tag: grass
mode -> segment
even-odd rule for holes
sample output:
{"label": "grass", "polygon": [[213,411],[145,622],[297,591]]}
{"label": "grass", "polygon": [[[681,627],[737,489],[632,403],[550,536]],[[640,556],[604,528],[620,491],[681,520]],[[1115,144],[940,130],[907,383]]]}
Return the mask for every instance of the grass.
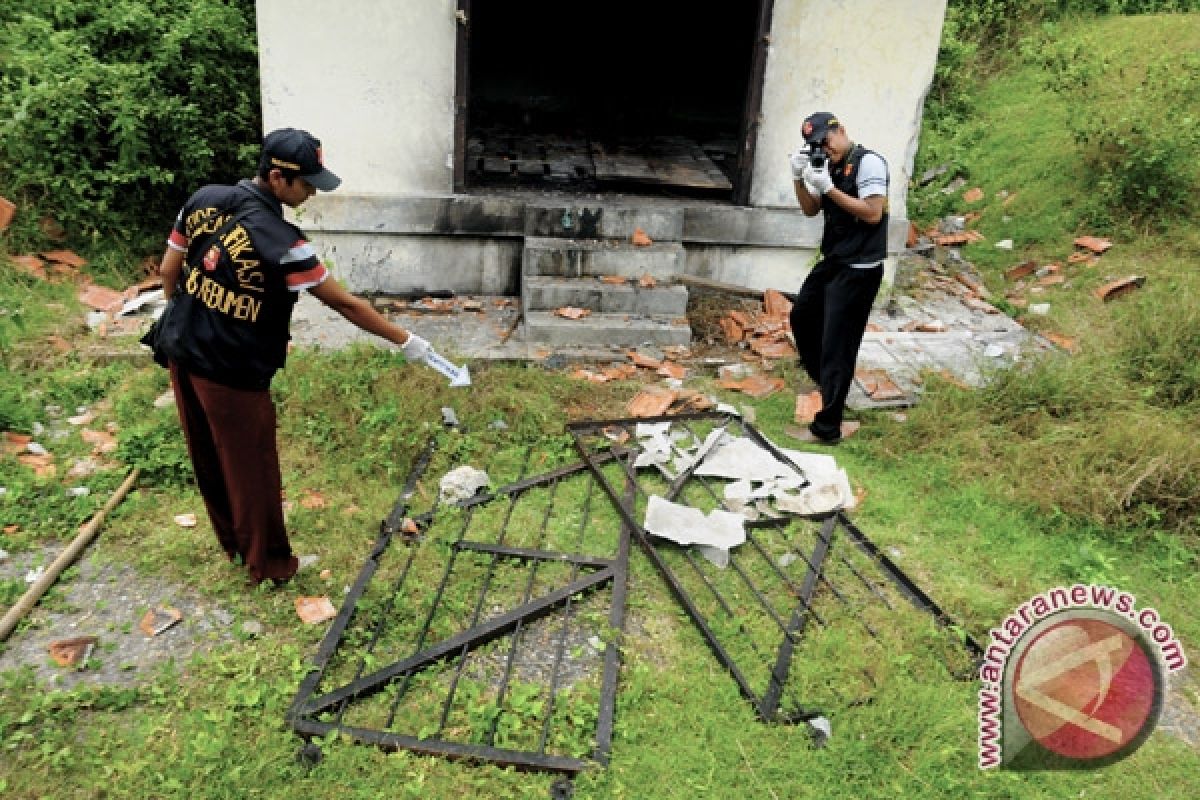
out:
{"label": "grass", "polygon": [[[637,383],[592,385],[530,365],[472,365],[473,390],[451,392],[434,373],[365,346],[334,353],[296,351],[276,382],[284,479],[294,548],[321,558],[287,590],[250,589],[243,573],[222,560],[189,475],[173,411],[151,405],[166,386],[165,373],[146,362],[91,363],[44,346],[51,334],[88,344],[71,287],[34,281],[0,270],[0,428],[27,432],[52,421],[45,407],[97,409],[96,426],[115,423],[121,443],[109,470],[88,479],[89,497],[67,498],[66,466],[91,452],[72,427],[52,445],[59,474],[40,479],[9,457],[0,457],[0,522],[0,545],[14,554],[61,542],[102,504],[133,462],[144,466],[142,484],[112,513],[96,545],[101,555],[191,589],[233,614],[236,639],[218,652],[166,666],[133,688],[56,689],[36,685],[28,670],[0,674],[0,791],[7,797],[547,797],[553,777],[327,740],[322,763],[308,771],[294,761],[299,742],[283,719],[325,629],[297,624],[295,595],[339,595],[352,583],[424,442],[440,441],[430,477],[462,463],[487,469],[494,487],[575,459],[563,426],[573,420],[622,416]],[[965,249],[997,297],[1012,289],[1001,273],[1015,262],[1064,260],[1077,233],[1111,236],[1117,244],[1093,267],[1068,267],[1069,284],[1046,289],[1051,314],[1022,322],[1079,338],[1080,351],[998,376],[986,389],[969,392],[932,380],[904,423],[879,412],[834,454],[867,496],[855,522],[977,639],[1035,593],[1078,581],[1114,584],[1157,609],[1189,651],[1200,638],[1196,615],[1197,406],[1197,283],[1188,254],[1198,249],[1194,213],[1159,232],[1136,226],[1094,227],[1080,145],[1071,133],[1077,100],[1053,92],[1037,45],[1102,54],[1114,76],[1139,76],[1138,66],[1194,43],[1200,14],[1062,23],[979,89],[978,114],[951,137],[923,141],[922,160],[950,160],[986,193],[977,225],[989,242]],[[576,779],[576,798],[810,797],[965,797],[1191,796],[1200,793],[1196,750],[1159,731],[1130,759],[1095,772],[980,772],[976,767],[976,684],[950,676],[938,654],[945,643],[918,625],[866,655],[840,626],[807,639],[802,679],[830,701],[833,737],[817,749],[803,726],[761,725],[643,554],[634,550],[611,764]],[[537,702],[522,688],[499,718],[486,686],[470,685],[459,727],[504,721],[501,736],[520,741]],[[785,447],[794,399],[786,392],[757,401],[727,394],[724,398],[755,410],[757,427]],[[925,219],[969,209],[934,186],[916,195],[911,207]],[[1146,274],[1143,290],[1103,304],[1089,292],[1110,276]],[[433,561],[406,597],[414,607],[435,588],[441,572]],[[541,517],[522,508],[517,531],[536,545]],[[572,539],[580,517],[568,515],[545,534],[554,542]],[[868,665],[877,681],[864,704],[850,679]],[[438,488],[432,477],[419,483],[413,504],[426,508]],[[453,407],[465,432],[441,430],[441,407]],[[95,275],[117,286],[114,247]],[[179,529],[172,516],[197,512],[197,529]],[[247,619],[264,626],[256,638],[240,632]],[[457,531],[451,517],[435,533],[451,540]],[[1018,243],[1011,254],[990,246],[1003,237]],[[0,596],[11,603],[20,588],[5,583]],[[588,702],[570,710],[586,725]],[[511,590],[520,580],[504,573],[497,579]],[[579,497],[575,486],[562,487],[569,505]],[[794,368],[781,364],[780,374],[795,383]]]}

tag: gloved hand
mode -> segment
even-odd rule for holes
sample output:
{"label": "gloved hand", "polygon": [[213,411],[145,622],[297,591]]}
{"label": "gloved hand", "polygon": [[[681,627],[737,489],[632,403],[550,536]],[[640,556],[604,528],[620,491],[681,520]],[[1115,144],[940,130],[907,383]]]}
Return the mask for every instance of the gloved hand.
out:
{"label": "gloved hand", "polygon": [[819,195],[823,195],[833,188],[833,180],[829,174],[827,164],[817,168],[808,163],[802,175],[803,180]]}
{"label": "gloved hand", "polygon": [[793,180],[801,180],[804,171],[809,165],[809,148],[805,146],[788,155],[791,168]]}
{"label": "gloved hand", "polygon": [[410,332],[409,337],[400,348],[408,361],[413,362],[422,362],[431,351],[431,347],[428,341],[414,333]]}

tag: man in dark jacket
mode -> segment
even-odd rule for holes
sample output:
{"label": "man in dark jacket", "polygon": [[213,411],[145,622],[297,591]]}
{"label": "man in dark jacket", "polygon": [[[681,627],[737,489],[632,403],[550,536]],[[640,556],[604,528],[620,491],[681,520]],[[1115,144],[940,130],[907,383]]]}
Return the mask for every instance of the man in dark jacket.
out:
{"label": "man in dark jacket", "polygon": [[292,310],[303,289],[359,327],[399,346],[409,360],[421,361],[431,353],[428,342],[385,319],[365,300],[351,294],[333,279],[302,232],[283,217],[284,205],[296,208],[317,192],[335,189],[341,180],[324,167],[320,142],[306,131],[288,128],[271,132],[264,139],[258,174],[233,186],[203,186],[186,202],[173,227],[160,268],[165,294],[171,300],[156,337],[156,357],[165,357],[196,478],[218,541],[229,559],[245,564],[253,581],[287,581],[299,567],[289,543],[283,515],[275,411],[268,389],[275,371],[285,364]]}
{"label": "man in dark jacket", "polygon": [[790,322],[803,369],[820,389],[822,407],[800,438],[816,443],[835,444],[858,426],[843,420],[845,403],[854,375],[856,358],[874,300],[881,284],[887,241],[888,203],[888,170],[883,157],[851,141],[844,127],[832,113],[818,112],[804,120],[802,132],[807,146],[791,156],[795,192],[803,213],[808,217],[824,212],[821,259],[806,277],[790,313]]}

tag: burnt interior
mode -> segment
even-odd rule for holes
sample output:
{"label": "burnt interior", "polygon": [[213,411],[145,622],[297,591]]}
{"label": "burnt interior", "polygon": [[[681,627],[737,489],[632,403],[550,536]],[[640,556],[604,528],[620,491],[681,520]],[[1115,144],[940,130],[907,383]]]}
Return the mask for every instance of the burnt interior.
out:
{"label": "burnt interior", "polygon": [[730,196],[737,171],[738,141],[746,110],[758,3],[743,2],[712,5],[676,0],[610,0],[600,3],[476,0],[470,6],[465,182],[467,186],[528,185],[590,191],[623,191]]}

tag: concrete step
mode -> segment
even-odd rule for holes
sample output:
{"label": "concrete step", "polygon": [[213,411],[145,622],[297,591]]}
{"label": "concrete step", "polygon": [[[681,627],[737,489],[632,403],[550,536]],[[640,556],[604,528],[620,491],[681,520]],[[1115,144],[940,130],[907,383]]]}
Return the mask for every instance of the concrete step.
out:
{"label": "concrete step", "polygon": [[596,278],[563,278],[548,276],[525,276],[522,281],[522,308],[529,310],[551,310],[564,306],[574,306],[588,309],[594,312],[636,314],[658,314],[681,317],[686,314],[688,295],[686,287],[679,285],[663,285],[644,289],[634,282],[618,285],[607,284]]}
{"label": "concrete step", "polygon": [[548,311],[529,311],[524,312],[525,341],[545,343],[550,346],[604,346],[627,347],[649,344],[661,346],[678,345],[689,345],[691,341],[691,330],[685,318],[666,315],[640,315],[613,313],[594,313],[582,319],[572,320],[559,317]]}
{"label": "concrete step", "polygon": [[606,238],[628,242],[638,227],[655,242],[682,242],[684,226],[684,210],[680,207],[656,207],[646,203],[625,204],[610,202],[590,202],[582,198],[577,200],[568,200],[526,205],[524,232],[526,236],[564,238]]}
{"label": "concrete step", "polygon": [[522,260],[522,276],[554,276],[572,278],[587,276],[618,275],[628,277],[639,277],[647,273],[659,281],[666,281],[683,272],[685,253],[680,242],[657,242],[647,246],[635,246],[628,242],[602,239],[577,239],[526,237]]}

